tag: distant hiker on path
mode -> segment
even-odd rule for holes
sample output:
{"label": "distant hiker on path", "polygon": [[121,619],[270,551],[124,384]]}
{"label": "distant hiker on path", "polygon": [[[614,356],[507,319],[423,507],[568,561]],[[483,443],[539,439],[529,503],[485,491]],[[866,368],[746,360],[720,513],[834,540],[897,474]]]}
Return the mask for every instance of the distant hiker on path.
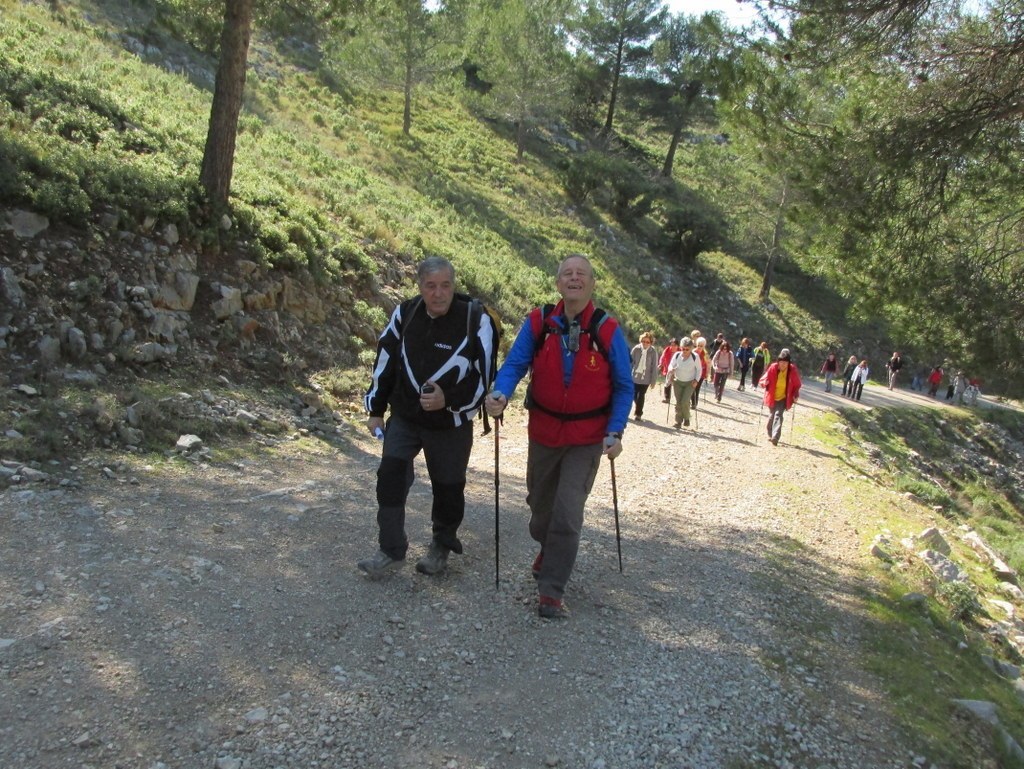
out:
{"label": "distant hiker on path", "polygon": [[639,337],[639,342],[631,351],[632,376],[634,385],[634,401],[635,407],[634,418],[638,423],[642,419],[647,391],[655,386],[658,369],[657,354],[653,347],[654,336],[649,332],[645,332]]}
{"label": "distant hiker on path", "polygon": [[964,371],[961,370],[957,372],[955,379],[953,381],[953,400],[959,405],[964,405],[964,396],[967,389],[968,381]]}
{"label": "distant hiker on path", "polygon": [[869,374],[868,361],[864,358],[855,368],[851,376],[849,394],[850,399],[861,400],[863,389],[869,378]]}
{"label": "distant hiker on path", "polygon": [[544,618],[565,618],[568,613],[562,599],[577,558],[587,498],[592,488],[602,454],[613,460],[622,452],[622,433],[627,424],[634,391],[629,347],[617,321],[591,303],[596,281],[590,261],[578,253],[565,259],[558,268],[556,287],[563,300],[552,308],[535,308],[522,326],[485,402],[487,413],[499,417],[522,377],[533,368],[525,405],[528,410],[527,503],[531,509],[530,535],[541,546],[532,568],[538,584],[538,614]]}
{"label": "distant hiker on path", "polygon": [[789,349],[783,348],[775,362],[770,365],[758,383],[765,388],[764,403],[769,408],[769,415],[766,427],[769,439],[773,445],[777,445],[781,437],[784,415],[785,411],[789,410],[797,400],[801,386],[801,380],[797,367],[792,363]]}
{"label": "distant hiker on path", "polygon": [[824,374],[825,380],[825,392],[832,392],[832,382],[838,371],[838,362],[835,352],[830,352],[827,356],[822,365],[819,373]]}
{"label": "distant hiker on path", "polygon": [[935,366],[932,369],[928,377],[929,389],[928,394],[933,398],[937,397],[937,393],[943,377],[943,372],[940,366]]}
{"label": "distant hiker on path", "polygon": [[704,381],[708,378],[710,363],[710,357],[707,352],[706,345],[706,339],[701,336],[696,339],[693,351],[700,359],[702,368],[700,376],[695,385],[691,398],[691,407],[694,409],[698,408],[700,391]]}
{"label": "distant hiker on path", "polygon": [[690,426],[691,396],[701,374],[701,365],[699,357],[693,351],[692,342],[684,337],[681,349],[677,352],[669,366],[668,373],[669,380],[674,389],[676,399],[675,418],[674,428],[678,429],[682,426]]}
{"label": "distant hiker on path", "polygon": [[754,350],[753,355],[751,373],[751,381],[756,392],[756,390],[766,368],[771,363],[771,355],[766,342],[762,341],[758,347]]}
{"label": "distant hiker on path", "polygon": [[737,388],[740,392],[745,390],[746,377],[749,370],[754,355],[749,338],[744,337],[740,343],[739,347],[735,353],[735,358],[740,370],[740,380]]}
{"label": "distant hiker on path", "polygon": [[712,365],[714,390],[716,402],[720,402],[728,377],[732,374],[734,366],[734,359],[729,342],[723,339],[717,350],[713,354],[711,362]]}
{"label": "distant hiker on path", "polygon": [[896,384],[899,373],[903,366],[903,361],[899,352],[895,350],[890,360],[885,364],[888,371],[888,388],[891,392]]}
{"label": "distant hiker on path", "polygon": [[848,395],[852,398],[852,378],[857,368],[857,359],[855,355],[851,355],[848,360],[843,372],[843,385],[842,396],[847,397]]}
{"label": "distant hiker on path", "polygon": [[668,370],[668,366],[674,355],[679,349],[679,342],[676,338],[672,338],[669,343],[664,349],[659,360],[659,367],[661,374],[664,379],[663,399],[663,403],[669,403],[671,396],[671,383],[667,376]]}
{"label": "distant hiker on path", "polygon": [[[433,494],[432,539],[428,552],[416,564],[417,571],[431,576],[445,570],[449,552],[463,553],[457,533],[464,516],[466,473],[473,442],[473,420],[493,378],[491,364],[497,330],[479,302],[455,291],[455,268],[446,258],[428,257],[418,267],[419,296],[402,302],[394,311],[378,342],[370,387],[364,398],[369,432],[383,439],[382,457],[377,473],[376,493],[379,552],[357,563],[359,569],[375,578],[404,563],[408,546],[405,528],[406,500],[414,479],[414,458],[423,450]],[[385,414],[390,406],[391,417],[385,423]]]}

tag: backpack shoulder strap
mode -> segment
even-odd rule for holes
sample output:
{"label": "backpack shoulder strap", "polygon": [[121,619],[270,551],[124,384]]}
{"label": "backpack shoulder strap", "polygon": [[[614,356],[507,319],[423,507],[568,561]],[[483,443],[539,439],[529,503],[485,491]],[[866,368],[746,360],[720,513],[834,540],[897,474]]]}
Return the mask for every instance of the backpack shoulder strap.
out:
{"label": "backpack shoulder strap", "polygon": [[534,358],[539,353],[551,329],[548,320],[554,310],[556,305],[552,304],[546,304],[532,310],[530,316],[531,330],[534,337]]}
{"label": "backpack shoulder strap", "polygon": [[400,305],[403,309],[401,321],[402,321],[402,327],[399,333],[399,340],[403,339],[408,322],[415,314],[423,302],[422,296],[418,295],[404,301]]}
{"label": "backpack shoulder strap", "polygon": [[617,322],[601,308],[596,308],[592,314],[588,328],[588,334],[592,342],[603,357],[608,358],[612,337],[617,327]]}

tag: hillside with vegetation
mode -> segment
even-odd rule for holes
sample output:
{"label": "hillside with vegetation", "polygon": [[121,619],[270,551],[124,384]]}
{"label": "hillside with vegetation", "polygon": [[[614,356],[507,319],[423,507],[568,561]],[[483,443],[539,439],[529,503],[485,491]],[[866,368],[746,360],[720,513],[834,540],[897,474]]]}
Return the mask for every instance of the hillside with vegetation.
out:
{"label": "hillside with vegetation", "polygon": [[[401,94],[341,83],[305,48],[257,34],[251,57],[227,229],[205,222],[197,177],[216,61],[176,39],[147,6],[63,6],[57,14],[37,4],[8,3],[3,19],[4,163],[0,195],[10,209],[30,209],[73,236],[106,240],[120,232],[159,231],[174,224],[184,246],[198,253],[198,273],[214,280],[220,265],[241,257],[272,271],[309,273],[319,285],[344,284],[355,291],[351,306],[336,308],[355,332],[339,341],[338,362],[343,368],[364,363],[375,332],[395,299],[411,291],[409,267],[426,253],[442,254],[456,263],[463,288],[496,306],[511,330],[527,307],[550,297],[552,267],[568,252],[590,253],[600,273],[599,301],[618,315],[632,337],[649,328],[662,340],[695,327],[786,344],[814,359],[831,346],[880,354],[889,345],[880,326],[851,326],[843,319],[844,301],[820,281],[791,264],[780,266],[770,304],[758,302],[761,264],[723,251],[706,251],[685,266],[665,248],[659,226],[647,219],[627,228],[615,215],[617,206],[639,205],[645,195],[615,189],[653,176],[651,147],[667,137],[647,132],[635,141],[576,131],[557,121],[539,127],[530,137],[525,161],[517,163],[508,124],[476,110],[461,69],[418,96],[412,133],[403,134]],[[728,163],[730,148],[705,133],[679,148],[676,173],[703,185],[709,156],[715,164]],[[594,180],[571,175],[582,156],[610,172]],[[11,237],[6,244],[15,258],[19,244]],[[585,188],[572,195],[570,178]]]}

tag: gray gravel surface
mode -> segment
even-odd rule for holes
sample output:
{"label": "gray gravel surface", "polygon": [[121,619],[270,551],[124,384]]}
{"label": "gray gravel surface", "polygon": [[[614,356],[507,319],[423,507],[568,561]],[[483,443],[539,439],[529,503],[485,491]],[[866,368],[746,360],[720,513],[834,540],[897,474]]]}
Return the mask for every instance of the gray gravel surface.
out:
{"label": "gray gravel surface", "polygon": [[538,619],[524,496],[525,419],[513,410],[500,432],[501,557],[499,586],[494,583],[494,436],[478,437],[472,462],[464,556],[452,556],[448,573],[431,579],[411,567],[429,540],[429,495],[422,466],[409,502],[410,561],[382,581],[364,579],[354,563],[375,550],[374,490],[378,443],[355,428],[342,428],[340,449],[306,436],[253,442],[236,462],[93,458],[80,463],[71,486],[21,485],[0,494],[0,767],[258,768],[299,767],[607,767],[910,767],[914,757],[890,716],[880,684],[863,670],[858,644],[870,627],[854,596],[872,585],[861,576],[871,511],[856,512],[841,481],[850,470],[810,435],[811,416],[836,401],[811,385],[780,447],[768,445],[758,424],[758,396],[729,389],[724,402],[700,407],[700,431],[675,431],[665,424],[665,406],[652,391],[646,423],[631,423],[616,471],[624,569],[618,571],[610,470],[605,462],[590,500],[582,547],[567,599],[573,614],[567,622]]}

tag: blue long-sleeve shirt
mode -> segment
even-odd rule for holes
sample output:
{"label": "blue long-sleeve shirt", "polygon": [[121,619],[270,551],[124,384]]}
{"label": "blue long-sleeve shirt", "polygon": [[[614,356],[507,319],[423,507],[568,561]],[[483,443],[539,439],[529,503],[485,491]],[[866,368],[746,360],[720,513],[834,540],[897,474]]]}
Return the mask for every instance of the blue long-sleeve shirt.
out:
{"label": "blue long-sleeve shirt", "polygon": [[[613,333],[608,351],[608,360],[612,378],[612,397],[607,432],[623,433],[627,425],[630,411],[632,407],[634,388],[629,347],[622,329],[618,326]],[[528,371],[533,361],[536,341],[528,316],[520,329],[507,357],[499,370],[492,390],[510,399],[518,384]],[[564,382],[567,387],[571,381],[574,366],[575,354],[563,344],[563,369]],[[551,316],[564,336],[568,333],[565,317]]]}

